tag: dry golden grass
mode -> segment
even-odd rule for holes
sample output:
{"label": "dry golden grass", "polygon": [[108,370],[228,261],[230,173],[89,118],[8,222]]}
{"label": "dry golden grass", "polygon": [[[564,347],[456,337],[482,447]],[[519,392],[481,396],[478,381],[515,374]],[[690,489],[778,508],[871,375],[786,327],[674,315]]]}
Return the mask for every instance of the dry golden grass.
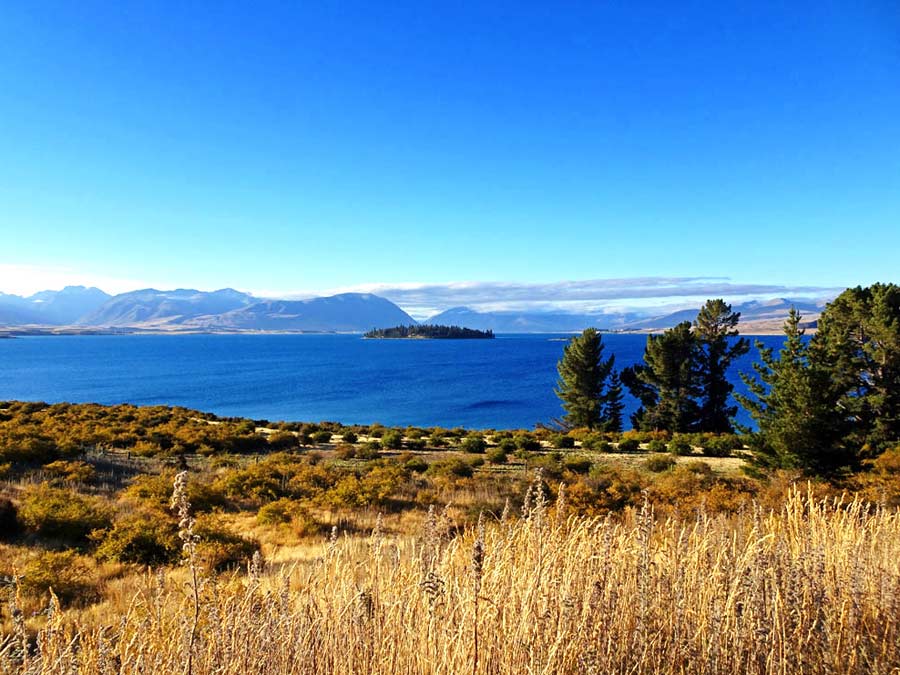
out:
{"label": "dry golden grass", "polygon": [[892,509],[867,510],[859,502],[822,501],[795,491],[780,510],[767,513],[752,507],[732,517],[700,515],[690,520],[655,520],[648,506],[617,519],[566,518],[564,501],[548,508],[539,492],[530,494],[525,518],[509,515],[452,536],[448,519],[431,511],[418,537],[390,537],[377,529],[370,537],[335,536],[297,564],[255,562],[247,575],[196,578],[188,568],[168,575],[148,574],[129,602],[98,617],[65,613],[53,604],[33,650],[25,650],[26,626],[12,599],[10,610],[18,629],[0,649],[0,671],[7,673],[193,673],[197,675],[322,673],[891,673],[900,666],[900,515]]}

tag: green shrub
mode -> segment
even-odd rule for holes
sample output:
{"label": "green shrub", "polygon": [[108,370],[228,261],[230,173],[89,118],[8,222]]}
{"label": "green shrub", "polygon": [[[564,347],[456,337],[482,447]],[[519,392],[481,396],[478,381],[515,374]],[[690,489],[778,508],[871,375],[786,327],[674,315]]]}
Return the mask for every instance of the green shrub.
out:
{"label": "green shrub", "polygon": [[621,440],[618,444],[618,451],[624,453],[630,453],[637,452],[640,448],[640,443],[637,439],[633,438],[626,438],[628,439]]}
{"label": "green shrub", "polygon": [[148,510],[129,515],[116,521],[111,529],[102,532],[102,536],[95,536],[99,543],[95,553],[97,559],[151,566],[159,566],[177,561],[181,548],[175,521],[169,514]]}
{"label": "green shrub", "polygon": [[701,450],[703,455],[711,457],[727,457],[732,454],[733,444],[731,440],[725,436],[721,438],[714,438],[707,440]]}
{"label": "green shrub", "polygon": [[447,446],[447,442],[442,433],[434,433],[429,437],[427,445],[436,448],[442,448]]}
{"label": "green shrub", "polygon": [[76,461],[58,460],[43,466],[42,471],[54,479],[65,482],[86,483],[91,482],[96,476],[96,472],[93,466],[83,461]]}
{"label": "green shrub", "polygon": [[571,449],[575,448],[575,439],[568,435],[555,435],[552,440],[552,444],[554,448],[563,449]]}
{"label": "green shrub", "polygon": [[413,450],[423,450],[426,446],[426,439],[422,438],[409,438],[403,443],[407,448]]}
{"label": "green shrub", "polygon": [[350,443],[350,444],[358,442],[358,434],[351,430],[345,430],[342,434],[341,438],[344,443]]}
{"label": "green shrub", "polygon": [[356,458],[364,460],[374,460],[380,458],[381,443],[378,441],[370,441],[357,448],[356,453]]}
{"label": "green shrub", "polygon": [[691,444],[685,440],[680,438],[676,438],[668,443],[668,451],[674,455],[684,456],[691,455],[693,451]]}
{"label": "green shrub", "polygon": [[482,454],[486,451],[487,444],[483,437],[479,435],[470,435],[462,440],[461,446],[462,450],[469,453],[478,454]]}
{"label": "green shrub", "polygon": [[355,458],[357,455],[357,449],[353,445],[347,444],[342,444],[335,449],[334,454],[334,458],[341,460],[347,460]]}
{"label": "green shrub", "polygon": [[487,458],[490,463],[495,464],[505,464],[507,461],[507,451],[503,448],[498,446],[490,449],[487,453]]}
{"label": "green shrub", "polygon": [[297,436],[289,431],[278,431],[278,432],[271,434],[267,437],[267,442],[270,448],[277,451],[291,450],[297,448],[300,444]]}
{"label": "green shrub", "polygon": [[663,453],[667,452],[667,444],[663,441],[659,439],[654,439],[649,441],[647,447],[647,451],[651,453]]}
{"label": "green shrub", "polygon": [[433,476],[448,476],[458,478],[469,478],[473,476],[474,472],[472,465],[460,458],[451,458],[453,459],[444,460],[431,464],[426,473]]}
{"label": "green shrub", "polygon": [[567,456],[563,462],[565,469],[577,474],[584,474],[588,473],[592,465],[592,461],[588,458],[575,456]]}
{"label": "green shrub", "polygon": [[398,430],[387,430],[381,438],[381,445],[385,448],[393,450],[400,450],[403,446],[403,436]]}
{"label": "green shrub", "polygon": [[93,530],[106,529],[111,523],[111,509],[99,498],[86,496],[67,489],[52,487],[46,483],[36,486],[31,486],[24,491],[19,513],[20,520],[26,528],[41,536],[59,538],[74,542],[84,541]]}
{"label": "green shrub", "polygon": [[404,461],[403,466],[408,470],[415,473],[423,473],[427,470],[429,465],[423,457],[413,456]]}
{"label": "green shrub", "polygon": [[20,588],[24,594],[43,600],[51,587],[62,605],[68,605],[76,602],[81,605],[89,604],[99,598],[98,588],[99,584],[93,571],[84,557],[71,550],[65,551],[45,551],[28,561],[21,571]]}
{"label": "green shrub", "polygon": [[246,563],[258,549],[257,543],[237,535],[226,528],[217,517],[206,515],[198,517],[195,527],[195,533],[198,538],[197,551],[198,562],[209,570],[222,571],[229,569],[233,569]]}
{"label": "green shrub", "polygon": [[650,471],[659,473],[670,469],[675,466],[677,462],[671,454],[663,453],[659,453],[657,454],[652,454],[645,460],[644,465]]}
{"label": "green shrub", "polygon": [[541,450],[542,447],[540,441],[532,435],[526,433],[524,434],[520,434],[515,437],[515,440],[518,448],[527,452],[535,452]]}
{"label": "green shrub", "polygon": [[503,450],[507,454],[515,452],[518,448],[518,447],[515,441],[511,436],[508,436],[499,440],[497,447]]}
{"label": "green shrub", "polygon": [[279,525],[289,523],[297,509],[297,502],[287,498],[282,498],[264,505],[258,510],[256,518],[258,523],[265,525]]}
{"label": "green shrub", "polygon": [[311,435],[311,440],[316,444],[327,444],[331,442],[333,436],[331,432],[322,430],[324,431],[318,431],[312,434]]}

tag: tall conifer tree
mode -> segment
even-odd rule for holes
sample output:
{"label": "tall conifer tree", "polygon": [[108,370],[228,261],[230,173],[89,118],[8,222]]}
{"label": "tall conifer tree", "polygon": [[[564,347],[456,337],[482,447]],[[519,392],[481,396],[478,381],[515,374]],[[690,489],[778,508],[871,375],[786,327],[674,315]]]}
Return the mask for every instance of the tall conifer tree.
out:
{"label": "tall conifer tree", "polygon": [[774,468],[799,468],[811,474],[828,474],[855,461],[854,453],[848,451],[844,443],[848,422],[839,405],[841,390],[833,381],[831,368],[815,361],[800,324],[800,314],[793,308],[784,328],[786,340],[777,360],[773,355],[773,349],[756,342],[763,362],[754,364],[758,379],[746,375],[742,376],[752,395],[737,397],[757,423],[759,430],[752,436],[751,447],[755,462],[760,466]]}
{"label": "tall conifer tree", "polygon": [[702,391],[699,414],[698,431],[719,433],[733,433],[731,420],[737,412],[737,406],[730,406],[728,401],[734,387],[727,378],[728,370],[734,360],[748,352],[751,345],[746,338],[739,338],[737,328],[741,313],[732,311],[731,305],[720,299],[706,301],[694,322],[694,334],[698,343],[698,377]]}
{"label": "tall conifer tree", "polygon": [[603,359],[604,346],[600,334],[593,328],[588,328],[579,336],[572,338],[566,346],[562,357],[557,366],[559,377],[556,393],[561,400],[566,413],[563,420],[563,425],[571,428],[580,427],[595,429],[602,428],[604,407],[606,400],[605,384],[612,371],[614,363],[614,356]]}
{"label": "tall conifer tree", "polygon": [[634,427],[643,430],[666,430],[676,432],[687,432],[696,430],[699,420],[699,406],[697,402],[700,392],[698,370],[698,343],[692,332],[690,322],[685,321],[659,335],[648,335],[643,364],[622,370],[622,380],[632,394],[641,401],[641,406],[631,419]]}

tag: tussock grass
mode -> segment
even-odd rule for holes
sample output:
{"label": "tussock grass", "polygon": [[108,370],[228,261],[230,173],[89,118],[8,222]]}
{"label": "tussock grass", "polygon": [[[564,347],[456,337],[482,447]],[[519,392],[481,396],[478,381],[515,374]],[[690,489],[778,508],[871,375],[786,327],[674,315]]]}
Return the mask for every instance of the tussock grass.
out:
{"label": "tussock grass", "polygon": [[656,519],[648,503],[617,518],[566,517],[565,504],[548,505],[537,483],[521,517],[507,513],[454,535],[448,518],[432,509],[417,537],[387,537],[377,524],[370,537],[331,536],[311,561],[289,568],[256,559],[246,575],[204,576],[191,569],[147,575],[142,590],[117,614],[104,615],[102,624],[84,625],[52,603],[45,626],[31,645],[12,590],[8,605],[17,627],[0,648],[0,673],[242,674],[387,673],[888,673],[900,666],[900,516],[895,510],[865,508],[859,501],[818,500],[810,493],[794,491],[778,511],[765,512],[756,505],[731,516],[698,515],[688,520]]}

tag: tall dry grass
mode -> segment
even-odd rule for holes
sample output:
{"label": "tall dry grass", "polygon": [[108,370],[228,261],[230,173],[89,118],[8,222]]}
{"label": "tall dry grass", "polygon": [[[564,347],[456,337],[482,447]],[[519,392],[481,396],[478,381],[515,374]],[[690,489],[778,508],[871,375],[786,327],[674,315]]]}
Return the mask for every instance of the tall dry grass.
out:
{"label": "tall dry grass", "polygon": [[892,673],[900,666],[900,515],[895,511],[865,509],[860,503],[823,502],[801,492],[793,493],[779,512],[763,513],[758,507],[729,518],[700,515],[688,521],[656,520],[647,506],[620,519],[564,518],[564,505],[546,505],[541,492],[531,493],[524,518],[510,515],[453,536],[447,517],[432,511],[419,538],[392,539],[378,529],[368,538],[333,536],[313,563],[288,569],[255,561],[246,575],[215,578],[188,573],[150,574],[128,609],[101,626],[78,628],[55,605],[34,650],[25,649],[25,628],[10,636],[2,649],[2,673],[193,673],[199,675],[310,673]]}

